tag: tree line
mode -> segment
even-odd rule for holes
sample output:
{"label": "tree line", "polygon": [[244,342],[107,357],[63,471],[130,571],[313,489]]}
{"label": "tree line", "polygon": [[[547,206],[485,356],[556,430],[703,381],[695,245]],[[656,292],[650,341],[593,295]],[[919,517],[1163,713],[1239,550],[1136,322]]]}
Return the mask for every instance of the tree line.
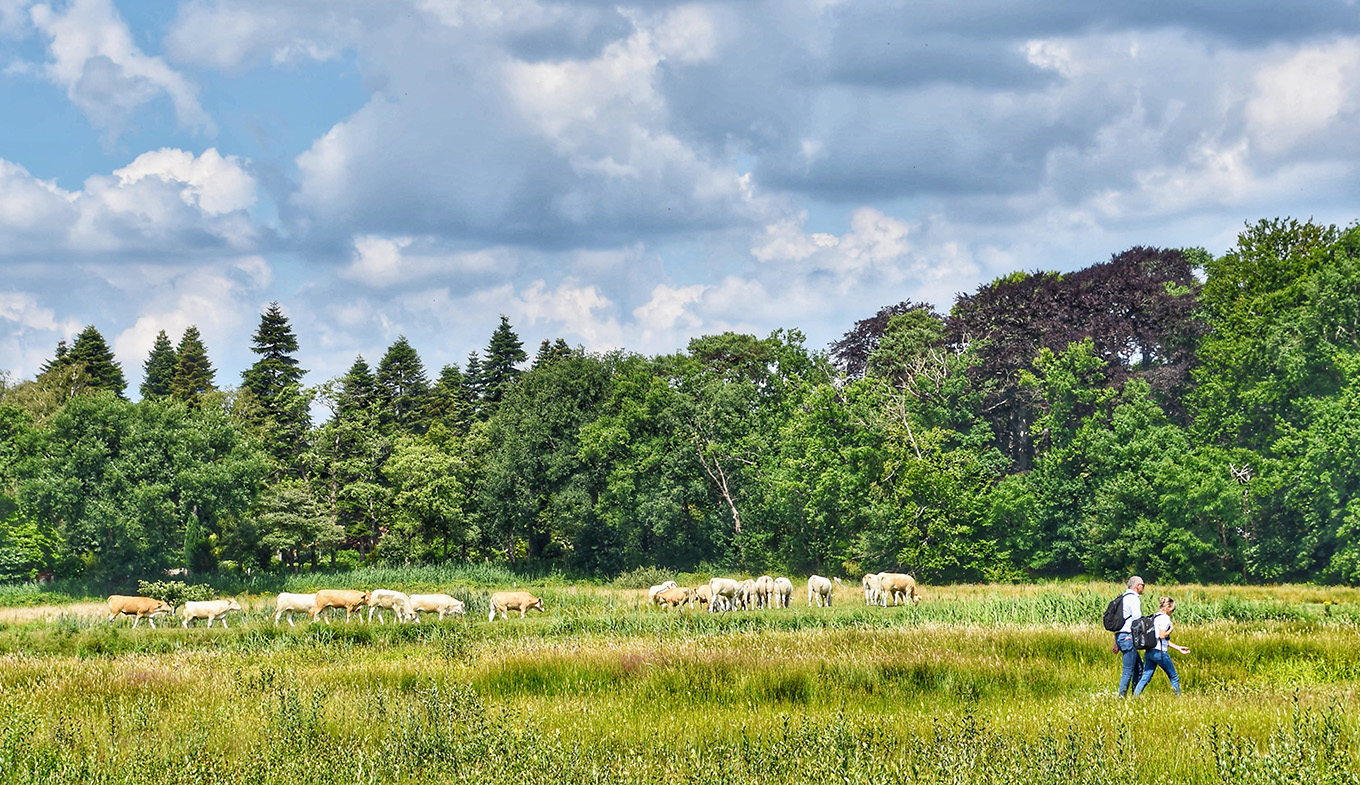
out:
{"label": "tree line", "polygon": [[176,344],[162,331],[145,362],[140,402],[126,399],[124,374],[96,328],[88,327],[27,381],[0,377],[0,581],[47,573],[115,580],[182,567],[195,571],[293,570],[375,563],[510,561],[605,577],[635,568],[781,570],[849,575],[891,568],[931,582],[1141,574],[1155,581],[1360,583],[1360,230],[1276,218],[1247,226],[1228,253],[1136,247],[1074,273],[1016,272],[959,296],[945,315],[927,303],[899,302],[864,316],[825,351],[809,350],[799,330],[701,336],[674,354],[592,353],[545,339],[531,359],[505,316],[482,351],[430,375],[408,340],[399,337],[373,367],[360,355],[344,375],[307,387],[296,336],[277,302],[262,314],[250,347],[258,357],[235,386],[219,388],[200,334],[191,326]]}

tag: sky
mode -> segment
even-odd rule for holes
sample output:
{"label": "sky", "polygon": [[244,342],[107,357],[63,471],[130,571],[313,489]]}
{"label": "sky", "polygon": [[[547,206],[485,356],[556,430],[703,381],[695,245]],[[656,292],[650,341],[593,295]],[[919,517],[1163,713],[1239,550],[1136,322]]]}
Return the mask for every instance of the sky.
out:
{"label": "sky", "polygon": [[911,299],[947,312],[957,295],[1015,270],[1079,270],[1136,245],[1228,251],[1247,223],[1283,216],[1346,227],[1360,218],[1360,13],[1356,0],[1185,0],[1126,3],[803,0],[615,3],[598,0],[56,0],[0,0],[0,365],[12,382],[32,377],[60,342],[93,323],[113,347],[134,396],[155,334],[199,327],[222,387],[238,386],[261,313],[276,300],[294,325],[309,385],[343,374],[359,354],[373,366],[401,334],[418,350],[430,375],[484,347],[504,314],[533,355],[539,340],[560,338],[589,350],[670,353],[702,334],[800,329],[816,351],[883,306]]}

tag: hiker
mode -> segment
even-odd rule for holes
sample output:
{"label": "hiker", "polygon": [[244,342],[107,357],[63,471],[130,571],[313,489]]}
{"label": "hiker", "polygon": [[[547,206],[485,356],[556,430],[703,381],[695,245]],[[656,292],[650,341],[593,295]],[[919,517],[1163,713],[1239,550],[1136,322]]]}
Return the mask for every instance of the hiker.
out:
{"label": "hiker", "polygon": [[1140,695],[1150,682],[1158,667],[1162,668],[1169,678],[1174,694],[1180,697],[1180,684],[1178,675],[1167,648],[1172,648],[1183,654],[1188,654],[1191,649],[1169,642],[1173,626],[1171,617],[1176,605],[1174,599],[1162,596],[1159,600],[1159,613],[1153,618],[1157,640],[1157,647],[1146,654],[1144,671],[1134,690],[1134,696]]}
{"label": "hiker", "polygon": [[1132,620],[1142,616],[1140,596],[1144,590],[1145,584],[1142,578],[1135,575],[1129,579],[1126,590],[1122,597],[1122,606],[1123,624],[1115,636],[1115,650],[1123,655],[1123,668],[1119,685],[1119,697],[1125,697],[1129,688],[1138,682],[1144,671],[1144,663],[1138,651],[1135,647],[1131,630]]}

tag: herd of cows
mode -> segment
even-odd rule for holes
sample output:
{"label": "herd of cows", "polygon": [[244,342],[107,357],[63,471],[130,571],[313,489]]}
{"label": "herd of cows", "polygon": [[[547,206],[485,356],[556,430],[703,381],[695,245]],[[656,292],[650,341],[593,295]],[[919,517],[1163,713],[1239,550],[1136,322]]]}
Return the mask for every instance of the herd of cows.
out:
{"label": "herd of cows", "polygon": [[[312,594],[282,592],[276,597],[275,626],[286,616],[289,626],[294,626],[293,613],[308,613],[312,622],[319,616],[329,625],[329,609],[344,609],[347,624],[354,614],[362,619],[365,608],[370,623],[376,613],[380,624],[384,623],[383,611],[391,611],[395,622],[419,622],[419,613],[437,613],[441,620],[449,615],[466,614],[465,602],[446,594],[407,594],[383,588],[370,591],[346,590],[320,590]],[[695,604],[705,605],[710,612],[789,607],[794,585],[788,578],[765,575],[752,579],[715,578],[696,587],[679,587],[674,580],[650,587],[648,594],[649,604],[665,608],[693,610]],[[863,576],[861,583],[867,605],[915,603],[922,599],[913,576],[901,573],[882,572]],[[155,616],[174,615],[173,606],[162,600],[140,596],[111,595],[108,600],[110,622],[123,615],[134,616],[134,629],[144,617],[153,629]],[[219,620],[226,629],[228,612],[243,610],[234,597],[208,601],[186,601],[182,608],[182,626],[187,629],[194,620],[204,619],[209,627]],[[525,591],[493,592],[488,601],[488,622],[494,621],[498,613],[505,620],[509,611],[519,611],[521,619],[530,610],[544,611],[543,600]],[[807,579],[808,607],[830,607],[834,586],[843,586],[841,579],[812,575]]]}
{"label": "herd of cows", "polygon": [[[705,605],[712,612],[742,609],[789,608],[794,586],[788,578],[763,575],[754,579],[738,580],[727,578],[712,578],[708,583],[693,587],[680,587],[672,580],[649,588],[649,603],[663,607],[680,609],[687,607],[693,610],[695,604]],[[866,605],[880,605],[886,608],[889,598],[895,606],[905,601],[919,603],[921,596],[914,577],[903,573],[879,572],[864,575],[861,581]],[[839,579],[813,575],[807,579],[808,607],[828,607],[832,604],[833,587],[845,585]]]}

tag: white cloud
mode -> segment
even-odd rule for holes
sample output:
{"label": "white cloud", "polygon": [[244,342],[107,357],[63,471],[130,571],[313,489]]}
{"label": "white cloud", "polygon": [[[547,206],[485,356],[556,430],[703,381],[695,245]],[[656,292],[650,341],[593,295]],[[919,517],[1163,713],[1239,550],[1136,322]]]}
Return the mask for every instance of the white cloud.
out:
{"label": "white cloud", "polygon": [[1246,114],[1253,144],[1270,153],[1279,153],[1342,121],[1352,126],[1360,109],[1360,40],[1343,39],[1323,45],[1307,46],[1261,68],[1254,77],[1254,93],[1247,102]]}
{"label": "white cloud", "polygon": [[13,328],[57,333],[67,336],[73,335],[81,329],[81,324],[73,319],[58,321],[53,310],[42,306],[32,294],[24,292],[0,292],[0,320],[12,323]]}
{"label": "white cloud", "polygon": [[80,191],[66,191],[52,183],[39,180],[14,163],[0,159],[0,255],[31,254],[40,249],[48,253],[138,253],[195,252],[208,245],[243,250],[257,243],[259,231],[249,212],[257,200],[255,181],[236,156],[222,156],[212,147],[199,156],[180,150],[166,149],[142,154],[125,168],[88,178]]}
{"label": "white cloud", "polygon": [[415,239],[411,237],[384,237],[372,235],[362,235],[354,239],[354,260],[341,272],[341,276],[374,288],[403,287],[429,278],[489,274],[495,272],[511,275],[516,267],[516,259],[508,249],[491,248],[459,253],[439,253],[428,249],[429,243],[413,246]]}
{"label": "white cloud", "polygon": [[556,289],[548,290],[544,280],[535,281],[517,296],[515,310],[524,316],[529,326],[542,322],[555,326],[565,333],[580,336],[588,350],[603,351],[624,347],[623,332],[614,314],[615,306],[596,286],[580,284],[570,279],[559,284]]}
{"label": "white cloud", "polygon": [[43,67],[47,78],[66,89],[68,97],[99,127],[116,136],[140,107],[164,94],[171,100],[180,124],[187,128],[214,132],[214,124],[198,103],[196,87],[158,57],[146,56],[134,42],[130,31],[110,0],[73,0],[62,12],[47,4],[35,5],[30,12],[33,23],[49,40],[50,61]]}

